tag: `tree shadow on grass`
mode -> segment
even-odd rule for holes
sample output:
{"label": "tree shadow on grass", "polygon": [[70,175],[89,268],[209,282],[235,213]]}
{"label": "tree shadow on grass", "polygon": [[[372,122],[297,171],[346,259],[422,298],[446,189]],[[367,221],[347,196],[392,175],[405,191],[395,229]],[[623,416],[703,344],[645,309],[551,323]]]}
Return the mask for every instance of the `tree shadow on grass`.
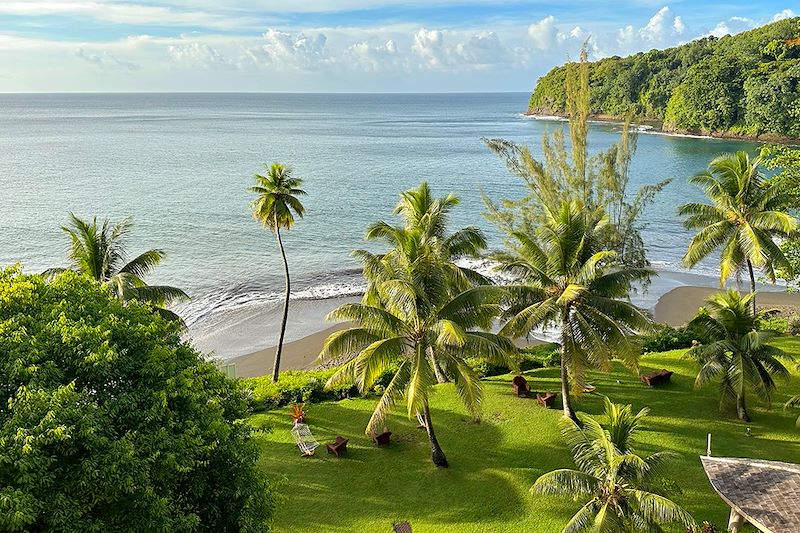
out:
{"label": "tree shadow on grass", "polygon": [[[403,413],[390,415],[385,423],[393,433],[390,446],[378,448],[364,432],[375,400],[357,399],[311,406],[307,422],[321,446],[314,458],[301,458],[289,434],[291,423],[280,411],[258,416],[271,424],[272,432],[258,438],[263,450],[262,465],[272,477],[283,475],[288,480],[281,489],[287,499],[279,509],[276,525],[296,531],[355,531],[369,523],[388,529],[394,520],[423,520],[429,523],[475,523],[488,519],[513,518],[519,513],[522,495],[502,471],[521,461],[510,461],[508,456],[526,452],[504,449],[499,428],[491,422],[476,423],[466,415],[450,410],[450,406],[431,408],[434,428],[451,465],[449,469],[437,469],[432,465],[426,431],[417,428],[417,419],[409,420]],[[337,434],[350,439],[346,452],[340,459],[325,453],[324,443],[333,442]],[[302,513],[302,519],[286,516],[287,513]]]}

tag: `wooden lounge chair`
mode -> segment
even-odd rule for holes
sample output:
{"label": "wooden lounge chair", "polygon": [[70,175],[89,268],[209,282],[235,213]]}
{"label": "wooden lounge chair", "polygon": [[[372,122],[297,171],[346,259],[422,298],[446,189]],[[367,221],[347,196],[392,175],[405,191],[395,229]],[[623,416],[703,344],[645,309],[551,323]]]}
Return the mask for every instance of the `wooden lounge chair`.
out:
{"label": "wooden lounge chair", "polygon": [[558,394],[552,392],[548,392],[543,394],[541,393],[537,393],[537,401],[542,407],[549,408],[553,407]]}
{"label": "wooden lounge chair", "polygon": [[642,375],[640,378],[641,381],[651,387],[662,384],[669,383],[671,376],[674,373],[665,369],[661,369]]}
{"label": "wooden lounge chair", "polygon": [[530,386],[527,382],[524,377],[520,376],[515,376],[512,381],[512,386],[515,394],[519,397],[529,397],[531,390]]}
{"label": "wooden lounge chair", "polygon": [[334,443],[326,444],[326,447],[329,454],[333,454],[337,457],[339,457],[341,453],[348,451],[346,447],[349,440],[338,435]]}
{"label": "wooden lounge chair", "polygon": [[386,446],[390,444],[390,436],[393,433],[386,428],[384,428],[382,433],[378,434],[373,431],[371,434],[372,440],[376,445],[381,446]]}
{"label": "wooden lounge chair", "polygon": [[295,423],[291,431],[291,433],[295,441],[303,456],[312,456],[319,445],[311,433],[308,425],[301,423]]}
{"label": "wooden lounge chair", "polygon": [[406,521],[401,522],[397,522],[393,523],[393,533],[413,533],[411,524]]}

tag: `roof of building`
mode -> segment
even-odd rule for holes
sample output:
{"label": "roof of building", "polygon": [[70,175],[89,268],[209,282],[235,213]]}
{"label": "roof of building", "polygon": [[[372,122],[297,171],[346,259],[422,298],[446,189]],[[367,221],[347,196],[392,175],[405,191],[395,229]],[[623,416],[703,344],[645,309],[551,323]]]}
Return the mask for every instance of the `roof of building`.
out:
{"label": "roof of building", "polygon": [[765,533],[800,533],[800,465],[796,464],[743,458],[721,458],[701,456],[701,462],[714,489],[726,503],[743,516],[750,523]]}

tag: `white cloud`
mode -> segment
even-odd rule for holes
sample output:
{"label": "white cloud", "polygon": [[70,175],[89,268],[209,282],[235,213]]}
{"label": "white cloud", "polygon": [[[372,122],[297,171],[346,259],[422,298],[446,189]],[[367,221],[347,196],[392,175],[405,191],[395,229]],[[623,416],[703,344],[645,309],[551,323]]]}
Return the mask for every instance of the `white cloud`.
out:
{"label": "white cloud", "polygon": [[367,72],[375,72],[395,68],[399,68],[403,65],[396,42],[392,38],[382,43],[372,43],[368,41],[360,41],[348,46],[344,53],[342,64],[356,70],[363,70]]}
{"label": "white cloud", "polygon": [[101,68],[120,68],[131,71],[139,70],[142,68],[139,64],[121,59],[107,51],[101,51],[98,53],[89,52],[82,48],[78,48],[75,53],[76,57],[93,64]]}
{"label": "white cloud", "polygon": [[421,28],[414,34],[413,43],[411,47],[412,52],[421,62],[420,66],[430,69],[453,70],[480,70],[488,67],[512,64],[514,60],[514,56],[501,42],[496,32],[482,30],[474,33],[447,32],[440,30],[429,30],[425,28]]}
{"label": "white cloud", "polygon": [[549,50],[557,45],[559,32],[555,24],[556,18],[550,15],[532,24],[528,28],[528,35],[533,42],[535,47],[540,50]]}
{"label": "white cloud", "polygon": [[222,68],[236,68],[235,64],[224,56],[219,50],[207,43],[195,42],[184,44],[170,45],[168,48],[169,54],[176,60],[180,62],[187,62],[193,65],[209,69]]}
{"label": "white cloud", "polygon": [[119,24],[134,25],[143,24],[165,26],[198,26],[210,28],[230,28],[253,25],[256,19],[195,10],[177,10],[169,7],[125,2],[113,2],[106,0],[83,1],[71,0],[53,1],[30,0],[22,1],[4,1],[0,2],[0,15],[33,16],[48,16],[61,15],[90,17],[97,20]]}
{"label": "white cloud", "polygon": [[669,7],[665,6],[658,11],[654,16],[650,18],[647,24],[638,31],[639,35],[642,41],[646,43],[657,44],[663,44],[667,39],[681,35],[685,28],[683,21],[680,17],[672,15]]}
{"label": "white cloud", "polygon": [[771,20],[774,22],[791,18],[797,16],[792,9],[787,8],[774,15]]}
{"label": "white cloud", "polygon": [[737,16],[738,17],[732,17],[726,21],[720,22],[707,34],[718,38],[742,32],[753,28],[757,26],[757,23],[751,19]]}

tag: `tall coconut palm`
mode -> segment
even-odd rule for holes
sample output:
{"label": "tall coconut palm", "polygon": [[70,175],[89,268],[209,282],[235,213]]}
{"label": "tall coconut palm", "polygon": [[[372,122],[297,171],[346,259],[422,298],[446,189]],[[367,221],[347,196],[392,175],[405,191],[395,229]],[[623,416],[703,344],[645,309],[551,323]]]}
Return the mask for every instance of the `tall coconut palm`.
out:
{"label": "tall coconut palm", "polygon": [[424,418],[431,449],[432,462],[438,467],[448,467],[447,459],[436,437],[429,407],[429,398],[432,388],[437,382],[437,368],[452,376],[456,391],[468,410],[477,417],[481,399],[481,386],[479,377],[465,361],[465,357],[478,357],[494,363],[507,365],[515,347],[511,341],[501,336],[485,332],[499,312],[499,303],[504,296],[502,288],[485,286],[471,288],[451,298],[445,277],[429,273],[437,269],[438,258],[429,252],[419,231],[408,230],[402,240],[403,251],[393,256],[390,262],[393,276],[372,282],[376,296],[374,305],[363,303],[342,305],[327,316],[328,320],[357,322],[357,326],[333,334],[326,340],[319,360],[344,362],[328,382],[328,387],[340,383],[354,383],[364,393],[384,371],[394,367],[394,375],[378,403],[366,428],[367,433],[378,427],[390,408],[404,398],[409,415],[420,412]]}
{"label": "tall coconut palm", "polygon": [[634,414],[630,405],[614,405],[605,398],[605,427],[591,417],[582,417],[582,427],[572,420],[565,418],[560,421],[562,435],[571,449],[578,470],[560,469],[545,474],[538,478],[531,490],[538,493],[589,499],[563,528],[564,533],[592,532],[603,533],[662,531],[661,524],[678,523],[688,528],[694,528],[696,524],[691,515],[670,499],[656,481],[664,464],[675,455],[668,452],[658,452],[646,457],[637,456],[633,447],[634,437],[648,412],[646,408]]}
{"label": "tall coconut palm", "polygon": [[[683,258],[684,264],[690,268],[715,251],[720,250],[720,283],[722,287],[730,277],[746,268],[749,276],[751,294],[755,293],[755,268],[761,268],[771,282],[775,282],[775,268],[790,272],[792,266],[774,240],[775,236],[789,236],[798,230],[798,221],[785,211],[791,197],[781,187],[765,181],[761,168],[761,157],[751,158],[746,152],[740,151],[733,154],[725,154],[713,159],[706,171],[700,172],[691,179],[692,183],[703,189],[711,203],[687,203],[679,208],[679,214],[685,218],[684,223],[688,229],[699,230],[692,239]],[[755,297],[751,302],[755,311]]]}
{"label": "tall coconut palm", "polygon": [[[394,212],[401,217],[402,225],[395,226],[383,221],[376,222],[367,227],[366,240],[382,240],[388,244],[396,251],[409,230],[419,232],[419,242],[440,258],[439,266],[445,269],[450,280],[448,285],[453,295],[472,286],[490,284],[489,280],[471,268],[455,263],[461,258],[478,258],[486,246],[486,240],[482,231],[477,227],[469,226],[448,234],[447,225],[450,212],[460,201],[457,196],[450,194],[440,198],[435,198],[428,184],[424,182],[415,189],[410,189],[402,193]],[[354,254],[367,264],[376,265],[378,261],[384,258],[386,254],[374,255],[364,250],[357,250]],[[373,272],[379,277],[381,269],[377,267]]]}
{"label": "tall coconut palm", "polygon": [[520,232],[513,233],[507,251],[495,254],[500,269],[514,276],[519,281],[509,288],[512,298],[507,313],[510,319],[499,333],[513,337],[522,337],[541,327],[555,327],[559,330],[561,349],[561,379],[564,415],[576,421],[570,398],[571,392],[580,393],[585,387],[585,371],[589,368],[609,369],[612,359],[617,358],[633,370],[637,368],[639,349],[630,334],[647,331],[651,325],[649,318],[627,300],[633,282],[647,279],[651,273],[648,269],[628,268],[616,263],[616,252],[600,249],[598,234],[604,229],[605,217],[586,212],[579,201],[568,201],[554,209],[544,206],[544,222],[533,235]]}
{"label": "tall coconut palm", "polygon": [[746,407],[746,394],[750,392],[769,403],[771,391],[775,389],[773,375],[786,377],[790,374],[779,359],[792,360],[791,355],[767,343],[778,333],[758,329],[759,321],[766,316],[764,312],[754,313],[751,306],[754,293],[743,295],[734,289],[712,296],[707,302],[708,316],[702,315],[695,320],[698,325],[707,329],[712,337],[722,339],[712,343],[695,346],[687,352],[687,357],[693,358],[702,365],[695,382],[697,388],[718,380],[721,386],[721,407],[735,398],[737,414],[741,420],[749,422],[750,418]]}
{"label": "tall coconut palm", "polygon": [[253,217],[276,235],[283,262],[285,279],[285,294],[282,318],[272,375],[273,382],[278,381],[282,349],[287,321],[291,286],[288,263],[281,235],[281,229],[289,230],[294,226],[295,217],[302,218],[306,209],[297,197],[306,195],[305,191],[300,188],[303,182],[301,178],[293,177],[291,167],[278,163],[274,163],[268,166],[264,165],[268,172],[264,175],[256,174],[255,179],[256,185],[247,189],[258,196],[251,204]]}
{"label": "tall coconut palm", "polygon": [[[88,276],[109,287],[115,296],[123,301],[137,300],[151,305],[162,315],[170,319],[181,320],[176,314],[165,308],[171,303],[188,299],[186,293],[180,289],[164,285],[148,285],[143,278],[164,259],[165,252],[158,249],[147,250],[129,261],[127,260],[126,241],[133,227],[132,219],[127,218],[115,224],[105,218],[99,225],[96,216],[89,222],[70,212],[70,222],[61,228],[71,239],[67,258],[71,264],[70,269]],[[65,270],[61,267],[46,270],[45,275],[51,277]]]}

